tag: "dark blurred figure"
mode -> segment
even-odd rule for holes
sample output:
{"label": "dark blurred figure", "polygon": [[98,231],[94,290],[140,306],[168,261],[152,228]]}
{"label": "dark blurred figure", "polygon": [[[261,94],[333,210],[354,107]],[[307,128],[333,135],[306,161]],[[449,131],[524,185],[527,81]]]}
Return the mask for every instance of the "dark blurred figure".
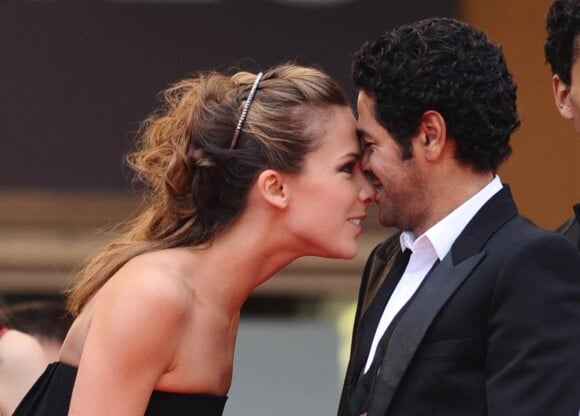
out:
{"label": "dark blurred figure", "polygon": [[59,352],[67,332],[71,325],[72,321],[72,317],[68,313],[64,304],[56,301],[32,301],[15,304],[7,309],[12,328],[31,335],[36,338],[44,350],[48,360],[51,362],[58,360]]}
{"label": "dark blurred figure", "polygon": [[[549,9],[546,19],[547,38],[544,47],[546,59],[550,65],[553,74],[552,83],[556,107],[564,119],[573,121],[577,133],[580,133],[580,62],[578,58],[580,54],[580,0],[555,0]],[[574,215],[556,230],[569,238],[580,250],[580,203],[573,206]]]}

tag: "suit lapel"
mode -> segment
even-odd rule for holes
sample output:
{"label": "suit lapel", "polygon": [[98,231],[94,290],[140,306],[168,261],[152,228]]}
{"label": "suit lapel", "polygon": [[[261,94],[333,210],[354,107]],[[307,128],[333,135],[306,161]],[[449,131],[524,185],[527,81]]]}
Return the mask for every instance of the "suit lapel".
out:
{"label": "suit lapel", "polygon": [[347,370],[339,407],[339,414],[345,414],[344,406],[350,391],[361,370],[362,360],[367,358],[361,350],[362,327],[364,326],[363,319],[367,313],[370,305],[373,301],[391,269],[400,251],[399,237],[400,233],[396,233],[388,239],[378,245],[370,256],[363,273],[355,317],[355,322],[351,344],[351,354]]}
{"label": "suit lapel", "polygon": [[364,316],[371,304],[375,299],[378,292],[382,286],[397,258],[401,253],[399,239],[400,231],[390,238],[386,243],[379,246],[375,255],[368,266],[368,271],[364,271],[369,277],[363,292],[365,295],[362,300],[361,311],[361,316]]}
{"label": "suit lapel", "polygon": [[372,303],[377,301],[376,297],[390,271],[401,252],[399,241],[399,232],[384,242],[377,246],[371,255],[367,263],[363,274],[355,318],[355,324],[351,346],[351,355],[345,379],[345,387],[350,386],[360,373],[361,369],[361,364],[368,354],[368,349],[365,345],[363,334],[368,330],[369,320],[375,321],[379,319],[375,317],[369,317],[369,309]]}
{"label": "suit lapel", "polygon": [[489,238],[505,223],[518,214],[508,186],[504,184],[504,188],[488,201],[470,222],[457,239],[448,255],[430,271],[419,289],[387,339],[383,361],[376,379],[368,410],[368,415],[382,415],[386,413],[395,392],[425,334],[438,313],[448,300],[483,259],[485,255],[484,247]]}
{"label": "suit lapel", "polygon": [[486,255],[481,251],[457,265],[453,265],[452,256],[448,255],[432,271],[427,277],[421,287],[393,330],[389,338],[384,357],[369,406],[368,413],[372,415],[380,415],[385,414],[395,391],[424,335],[439,311],[477,265]]}
{"label": "suit lapel", "polygon": [[518,214],[517,208],[514,202],[508,185],[504,185],[503,189],[501,190],[488,201],[468,224],[458,237],[454,243],[451,250],[454,264],[458,264],[468,257],[477,252],[481,251],[491,236],[503,225]]}
{"label": "suit lapel", "polygon": [[356,354],[355,361],[353,366],[355,374],[360,374],[368,356],[373,338],[378,324],[388,300],[392,294],[404,271],[409,258],[410,252],[406,255],[401,252],[397,241],[397,252],[393,257],[395,258],[393,262],[382,269],[379,276],[382,283],[375,293],[360,322],[359,338],[357,346],[358,353]]}

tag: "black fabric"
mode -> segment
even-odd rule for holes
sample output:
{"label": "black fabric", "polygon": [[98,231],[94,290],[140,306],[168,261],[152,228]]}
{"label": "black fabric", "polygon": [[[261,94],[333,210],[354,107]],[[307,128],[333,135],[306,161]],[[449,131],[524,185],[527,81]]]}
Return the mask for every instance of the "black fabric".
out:
{"label": "black fabric", "polygon": [[561,234],[568,238],[580,251],[580,203],[573,206],[574,214],[575,215],[570,218],[557,229],[556,232]]}
{"label": "black fabric", "polygon": [[384,414],[390,403],[408,367],[431,324],[448,299],[462,284],[467,276],[480,262],[485,257],[485,253],[481,252],[469,258],[454,266],[450,252],[441,262],[437,260],[425,277],[417,290],[401,312],[388,334],[388,339],[383,343],[379,367],[376,373],[377,381],[375,385],[380,383],[381,387],[371,395],[368,406],[368,414]]}
{"label": "black fabric", "polygon": [[[394,256],[394,260],[377,290],[369,301],[368,307],[362,312],[362,301],[357,306],[357,316],[353,333],[352,346],[356,345],[359,353],[350,357],[352,369],[346,375],[341,402],[350,401],[351,394],[356,396],[353,407],[360,407],[366,393],[360,393],[368,390],[368,382],[364,381],[364,385],[359,385],[359,378],[363,376],[362,372],[368,356],[376,328],[386,304],[403,274],[409,261],[411,254],[410,250],[401,251],[399,241],[399,234],[392,236],[389,242],[382,244],[375,248],[365,268],[365,275],[381,273],[387,262],[387,258],[382,258],[385,254]],[[361,293],[359,293],[359,299],[362,294],[364,281],[361,285]],[[375,258],[381,261],[370,261]],[[368,291],[364,291],[366,295],[368,295]],[[354,392],[355,388],[359,390]]]}
{"label": "black fabric", "polygon": [[363,372],[378,323],[386,306],[388,300],[392,294],[400,280],[407,266],[412,252],[408,248],[403,252],[399,252],[394,264],[372,302],[367,310],[361,323],[361,333],[360,348],[361,354],[357,355],[356,372],[360,374],[356,382],[351,388],[352,392],[350,401],[352,414],[357,414],[357,410],[366,408],[371,393],[375,378],[375,374],[383,358],[385,333],[379,343],[373,360],[369,369],[365,374]]}
{"label": "black fabric", "polygon": [[[434,312],[442,307],[438,292],[454,291],[462,281],[456,279],[440,282],[441,275],[445,276],[450,263],[450,255],[443,260],[447,263],[436,277],[431,277],[431,272],[440,265],[439,259],[435,262],[421,283],[418,289],[393,319],[379,342],[371,365],[368,371],[361,375],[353,389],[352,397],[350,401],[352,415],[384,413],[376,408],[376,403],[380,405],[390,400],[397,386],[396,382],[391,384],[391,389],[382,388],[375,391],[377,381],[388,377],[398,379],[402,377],[405,368],[415,353],[419,343],[427,329]],[[473,268],[479,260],[473,259],[467,264],[463,264],[462,268]],[[397,358],[396,364],[389,359],[389,355],[394,353]],[[410,257],[410,250],[406,250],[408,254],[406,265]],[[394,290],[394,286],[389,293],[389,299]],[[396,342],[392,343],[393,334]],[[422,300],[422,298],[427,297],[427,301]],[[403,271],[397,281],[402,277]]]}
{"label": "black fabric", "polygon": [[[42,375],[32,387],[14,412],[12,416],[67,416],[73,387],[77,372],[75,367],[59,362],[55,362],[50,364]],[[143,416],[222,416],[227,397],[204,394],[190,394],[154,391],[151,396],[147,410]]]}
{"label": "black fabric", "polygon": [[[365,358],[369,352],[354,341],[352,349],[338,412],[340,416],[358,415],[365,412],[370,416],[514,416],[577,415],[580,408],[580,324],[580,252],[566,239],[555,233],[540,229],[520,215],[506,186],[484,205],[456,240],[448,256],[433,269],[397,321],[393,321],[386,334],[382,363],[375,367],[374,380],[370,380],[368,406],[353,408],[349,402],[358,374],[359,355]],[[362,279],[359,303],[368,301],[367,288],[384,278],[385,268],[373,273],[373,268],[367,267]],[[360,339],[365,314],[357,314],[353,341]],[[386,263],[381,250],[376,250],[366,264]],[[396,243],[390,239],[379,245]]]}
{"label": "black fabric", "polygon": [[365,317],[361,322],[361,326],[360,357],[362,362],[357,363],[357,370],[361,371],[366,362],[377,326],[388,301],[398,283],[403,275],[410,258],[411,250],[408,249],[404,252],[399,254],[396,261],[380,289],[366,312]]}

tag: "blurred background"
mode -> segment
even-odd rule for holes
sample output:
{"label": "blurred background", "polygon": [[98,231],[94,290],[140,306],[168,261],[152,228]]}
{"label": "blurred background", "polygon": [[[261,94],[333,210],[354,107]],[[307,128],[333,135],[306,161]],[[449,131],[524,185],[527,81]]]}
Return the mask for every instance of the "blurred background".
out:
{"label": "blurred background", "polygon": [[[111,225],[132,215],[140,205],[140,194],[123,162],[140,121],[158,105],[157,93],[177,80],[196,71],[237,67],[255,71],[286,60],[317,65],[338,79],[353,101],[356,94],[349,81],[350,59],[359,46],[394,26],[431,16],[458,17],[487,32],[491,39],[502,46],[518,86],[518,102],[522,125],[512,139],[514,154],[500,171],[503,181],[510,184],[521,211],[543,227],[555,228],[572,214],[571,205],[580,200],[580,141],[575,138],[572,124],[561,121],[551,97],[550,71],[543,57],[544,17],[551,0],[237,0],[0,1],[0,304],[11,306],[33,301],[63,302],[62,291],[75,278],[75,270],[107,241]],[[244,307],[237,346],[234,379],[225,415],[335,414],[349,345],[354,305],[364,261],[374,245],[394,231],[378,226],[372,209],[356,260],[348,261],[308,258],[298,261],[258,289]]]}

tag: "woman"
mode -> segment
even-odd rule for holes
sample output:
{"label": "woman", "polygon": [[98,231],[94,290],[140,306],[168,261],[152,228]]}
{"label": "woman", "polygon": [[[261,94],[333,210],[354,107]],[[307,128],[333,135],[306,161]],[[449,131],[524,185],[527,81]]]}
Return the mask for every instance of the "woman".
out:
{"label": "woman", "polygon": [[8,320],[5,314],[0,309],[0,416],[6,416],[11,415],[17,405],[44,369],[47,363],[47,359],[41,346],[32,336],[18,331],[9,329]]}
{"label": "woman", "polygon": [[77,316],[64,342],[59,363],[53,363],[22,404],[15,415],[118,415],[222,415],[232,375],[232,362],[241,306],[252,290],[298,257],[309,255],[350,259],[357,254],[356,238],[362,233],[361,223],[375,193],[362,174],[359,163],[361,154],[355,132],[356,124],[347,100],[336,82],[319,70],[284,64],[257,76],[243,71],[230,77],[214,72],[179,82],[164,93],[165,107],[145,120],[138,149],[127,160],[150,189],[147,209],[129,226],[128,231],[89,264],[82,278],[70,292],[69,308]]}

